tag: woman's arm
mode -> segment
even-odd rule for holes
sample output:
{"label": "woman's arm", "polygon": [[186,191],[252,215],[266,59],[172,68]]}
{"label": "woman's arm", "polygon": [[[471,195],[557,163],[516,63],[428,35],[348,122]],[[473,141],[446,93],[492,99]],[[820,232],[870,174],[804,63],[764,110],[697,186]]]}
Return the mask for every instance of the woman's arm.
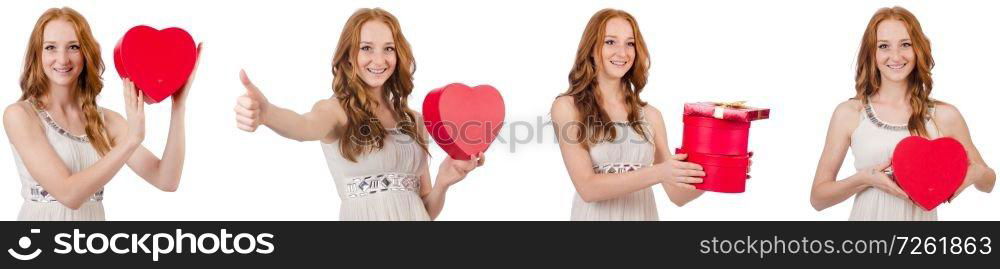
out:
{"label": "woman's arm", "polygon": [[577,112],[573,104],[572,97],[564,96],[556,99],[551,110],[552,120],[566,169],[580,197],[587,202],[593,202],[606,200],[618,197],[661,183],[661,180],[670,179],[686,183],[694,183],[701,182],[692,178],[703,176],[703,172],[698,170],[693,164],[684,166],[680,169],[672,169],[666,163],[655,164],[651,167],[625,173],[605,173],[599,174],[594,172],[591,159],[588,150],[576,140],[577,135],[581,130],[582,123],[577,121]]}
{"label": "woman's arm", "polygon": [[[435,178],[435,184],[431,186],[431,178],[429,172],[427,159],[425,157],[420,166],[420,195],[428,212],[429,217],[433,220],[437,218],[442,210],[444,205],[447,192],[450,187],[463,179],[472,171],[476,168],[483,165],[485,161],[485,157],[483,153],[478,153],[469,160],[454,160],[449,156],[444,159],[439,166],[438,172]],[[421,136],[417,139],[426,139],[430,136],[426,129],[418,127]],[[422,124],[423,120],[421,115],[417,115],[417,124]]]}
{"label": "woman's arm", "polygon": [[347,123],[346,114],[334,98],[317,101],[311,111],[304,114],[299,114],[293,111],[270,104],[262,93],[249,79],[245,72],[241,70],[240,78],[248,93],[238,98],[235,110],[237,117],[237,125],[241,130],[252,132],[256,130],[258,126],[262,124],[272,129],[281,136],[298,141],[311,141],[323,139],[331,134],[337,134],[336,128]]}
{"label": "woman's arm", "polygon": [[447,191],[454,184],[462,180],[472,171],[477,167],[483,165],[485,159],[484,155],[481,153],[469,160],[455,160],[449,157],[442,161],[439,167],[437,176],[435,178],[435,183],[432,187],[431,183],[426,159],[422,162],[421,189],[421,196],[428,214],[432,220],[436,219],[439,215],[443,208]]}
{"label": "woman's arm", "polygon": [[857,193],[869,187],[877,187],[891,194],[901,197],[908,197],[883,171],[889,166],[888,162],[859,172],[847,178],[840,180],[835,180],[851,142],[851,134],[860,122],[860,101],[850,100],[839,105],[833,115],[829,126],[825,144],[816,172],[810,199],[812,206],[818,211],[840,203]]}
{"label": "woman's arm", "polygon": [[126,87],[126,106],[129,116],[127,133],[113,148],[92,165],[75,174],[70,172],[54,149],[48,142],[37,117],[27,105],[19,103],[6,107],[4,114],[4,128],[12,145],[33,178],[50,194],[59,202],[71,209],[78,209],[95,193],[110,181],[139,146],[144,137],[144,117],[142,96],[135,93],[134,88],[132,93],[127,93],[130,87]]}
{"label": "woman's arm", "polygon": [[[671,163],[674,165],[681,165],[686,157],[686,154],[680,154],[674,155],[670,152],[664,120],[660,111],[651,105],[647,105],[645,108],[646,119],[652,127],[653,137],[655,152],[654,164]],[[677,206],[682,206],[699,197],[704,193],[704,191],[695,189],[694,186],[689,183],[668,181],[663,181],[661,184],[669,199]],[[702,178],[698,177],[693,177],[691,183],[698,183],[702,182]],[[691,165],[696,166],[701,170],[701,166],[690,162]]]}
{"label": "woman's arm", "polygon": [[952,137],[961,142],[968,154],[968,158],[970,163],[968,171],[962,185],[957,191],[955,195],[956,196],[969,186],[973,186],[980,191],[990,193],[995,185],[996,177],[995,171],[988,166],[972,141],[970,132],[966,122],[957,108],[951,105],[943,103],[937,103],[935,115],[937,119],[937,123],[941,124],[942,135]]}
{"label": "woman's arm", "polygon": [[[171,118],[167,141],[161,160],[141,144],[128,159],[126,163],[135,173],[152,185],[163,191],[174,192],[178,188],[182,172],[185,156],[185,121],[186,101],[194,82],[201,57],[200,56],[203,47],[200,43],[197,48],[198,56],[193,70],[184,86],[172,96]],[[119,114],[109,110],[105,110],[105,117],[110,135],[114,138],[123,137],[127,132],[126,120]]]}

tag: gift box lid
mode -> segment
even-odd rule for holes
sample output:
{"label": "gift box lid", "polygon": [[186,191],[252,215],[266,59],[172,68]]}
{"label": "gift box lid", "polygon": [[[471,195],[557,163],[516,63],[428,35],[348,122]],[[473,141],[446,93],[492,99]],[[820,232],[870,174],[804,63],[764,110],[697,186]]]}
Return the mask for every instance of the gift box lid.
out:
{"label": "gift box lid", "polygon": [[728,120],[720,119],[709,117],[693,115],[685,115],[683,118],[683,122],[687,128],[687,126],[693,126],[713,128],[726,129],[736,129],[745,130],[750,128],[750,122]]}
{"label": "gift box lid", "polygon": [[758,108],[745,105],[745,101],[739,101],[737,102],[707,102],[685,103],[684,108],[684,115],[690,115],[715,118],[720,119],[734,121],[748,122],[756,120],[768,119],[770,114],[770,108]]}

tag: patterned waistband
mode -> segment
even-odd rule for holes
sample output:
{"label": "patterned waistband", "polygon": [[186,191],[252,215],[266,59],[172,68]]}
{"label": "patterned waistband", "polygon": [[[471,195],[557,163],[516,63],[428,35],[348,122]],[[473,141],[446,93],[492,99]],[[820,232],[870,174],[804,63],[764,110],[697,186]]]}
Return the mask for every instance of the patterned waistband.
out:
{"label": "patterned waistband", "polygon": [[607,164],[597,165],[593,166],[595,173],[603,174],[612,173],[622,173],[635,171],[647,165],[632,163],[609,163]]}
{"label": "patterned waistband", "polygon": [[350,198],[359,198],[378,193],[389,191],[402,191],[419,192],[420,186],[420,182],[417,176],[412,174],[394,173],[385,173],[376,175],[357,177],[349,179],[347,186],[347,196]]}
{"label": "patterned waistband", "polygon": [[[48,192],[41,187],[43,186],[37,185],[32,186],[30,190],[29,200],[35,202],[41,202],[45,203],[52,202],[57,202],[57,200]],[[87,200],[93,202],[98,202],[103,200],[104,189],[102,188],[99,190]]]}

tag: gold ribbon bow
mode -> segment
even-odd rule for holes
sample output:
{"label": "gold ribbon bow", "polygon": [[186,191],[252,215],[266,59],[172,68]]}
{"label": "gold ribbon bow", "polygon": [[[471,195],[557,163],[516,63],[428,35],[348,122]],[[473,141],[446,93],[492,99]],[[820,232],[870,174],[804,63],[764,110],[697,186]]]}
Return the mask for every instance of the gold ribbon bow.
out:
{"label": "gold ribbon bow", "polygon": [[744,109],[749,107],[744,104],[748,101],[735,101],[733,102],[712,102],[715,106],[713,113],[713,117],[719,119],[723,119],[725,109],[727,108]]}

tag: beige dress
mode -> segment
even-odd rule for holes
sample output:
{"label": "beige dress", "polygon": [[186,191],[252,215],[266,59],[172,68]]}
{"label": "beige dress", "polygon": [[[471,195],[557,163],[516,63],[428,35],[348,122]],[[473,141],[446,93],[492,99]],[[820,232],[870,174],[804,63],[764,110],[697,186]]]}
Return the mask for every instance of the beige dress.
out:
{"label": "beige dress", "polygon": [[[70,209],[59,202],[52,196],[34,179],[25,166],[20,155],[12,145],[16,165],[22,185],[21,193],[24,200],[17,220],[25,221],[105,221],[105,214],[102,202],[103,198],[103,188],[93,195],[77,210]],[[70,172],[75,174],[94,164],[100,157],[86,136],[77,136],[70,133],[56,123],[51,117],[48,112],[32,104],[44,127],[45,137]]]}
{"label": "beige dress", "polygon": [[[624,173],[651,166],[654,158],[654,148],[652,143],[644,140],[634,129],[624,123],[616,122],[615,127],[619,136],[615,141],[604,142],[592,145],[589,151],[595,173]],[[641,190],[608,200],[586,203],[577,193],[574,198],[571,216],[571,220],[576,221],[654,221],[659,220],[654,197],[650,186]],[[651,131],[647,131],[649,141],[653,139]],[[646,130],[650,130],[647,123]]]}
{"label": "beige dress", "polygon": [[[861,114],[861,121],[851,137],[851,148],[855,161],[855,168],[859,171],[884,163],[890,159],[896,145],[904,138],[910,136],[907,125],[886,123],[879,119],[870,104],[864,104],[864,110]],[[928,212],[915,204],[910,200],[897,197],[887,193],[878,188],[870,187],[855,195],[853,207],[849,220],[856,221],[930,221],[937,220],[936,209]],[[930,137],[935,138],[940,135],[933,121],[929,119],[926,126]],[[930,107],[930,115],[934,115],[934,109]]]}
{"label": "beige dress", "polygon": [[397,128],[389,129],[384,146],[381,150],[357,156],[357,162],[352,162],[344,158],[340,151],[339,140],[330,144],[320,143],[341,200],[339,220],[352,221],[425,221],[430,219],[419,194],[420,188],[420,167],[426,158],[426,154],[417,142]]}

